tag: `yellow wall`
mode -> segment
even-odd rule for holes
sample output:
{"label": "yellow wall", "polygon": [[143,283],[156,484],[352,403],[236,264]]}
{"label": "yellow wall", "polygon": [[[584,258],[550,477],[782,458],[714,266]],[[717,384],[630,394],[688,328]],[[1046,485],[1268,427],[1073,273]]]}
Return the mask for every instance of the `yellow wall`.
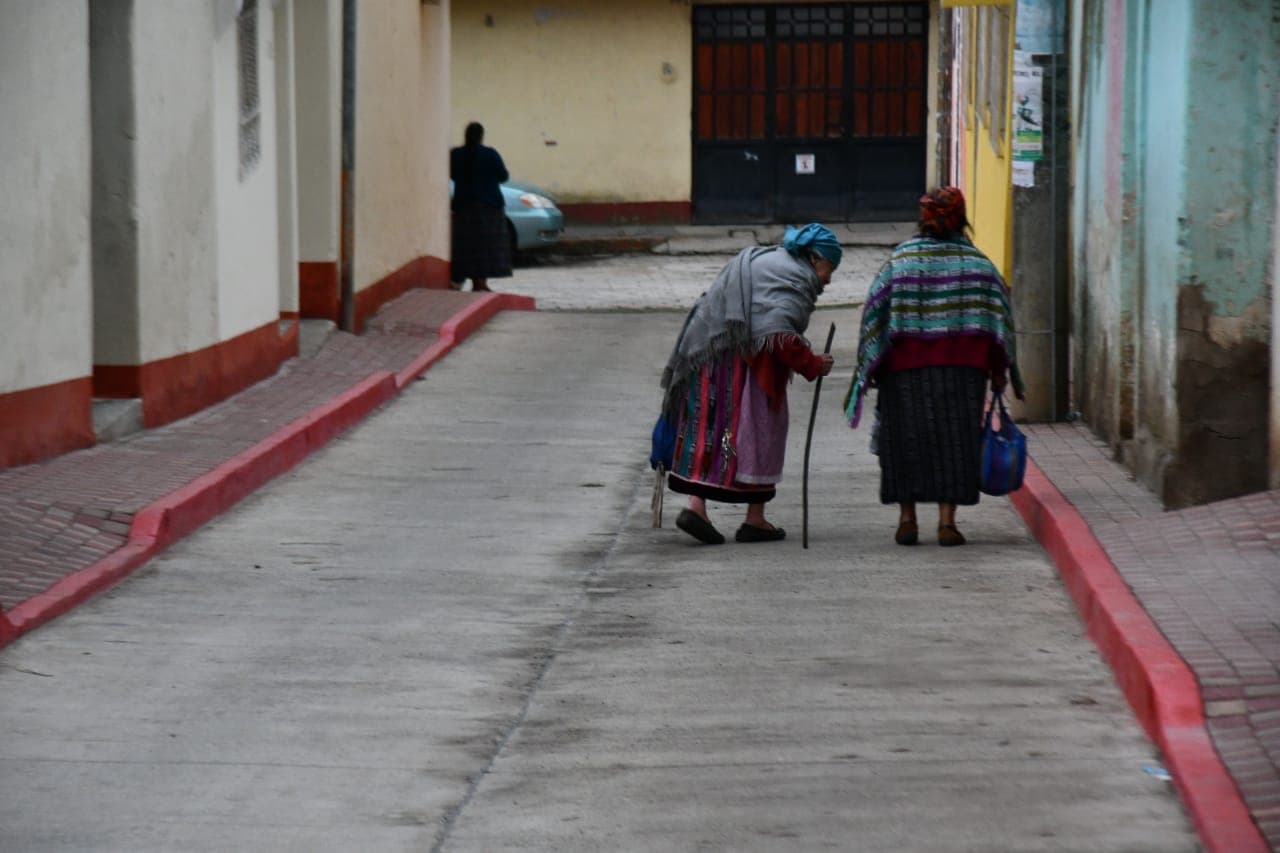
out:
{"label": "yellow wall", "polygon": [[[1007,156],[999,156],[992,148],[986,126],[977,129],[977,138],[969,140],[970,150],[975,156],[971,176],[971,185],[965,189],[974,242],[1000,269],[1003,276],[1009,281],[1011,269],[1011,179],[1010,162]],[[1007,136],[1003,151],[1008,152]]]}
{"label": "yellow wall", "polygon": [[[561,0],[553,4],[538,0],[454,0],[452,15],[452,145],[461,144],[464,126],[473,119],[486,127],[486,143],[499,150],[514,178],[542,186],[564,203],[677,201],[691,198],[691,18],[689,5],[668,0]],[[663,75],[663,63],[669,63],[674,74]]]}
{"label": "yellow wall", "polygon": [[[969,109],[966,115],[965,139],[962,145],[967,159],[963,189],[966,197],[974,242],[999,268],[1007,282],[1012,278],[1012,174],[1010,157],[1012,125],[1009,110],[1012,82],[1012,63],[1015,27],[1010,6],[1009,38],[1004,46],[1006,65],[1006,84],[1004,96],[1005,128],[998,147],[993,147],[983,109]],[[984,72],[985,57],[979,56],[975,45],[971,43],[966,53],[967,67],[960,71],[968,77],[968,90],[975,93],[974,77]],[[977,9],[969,8],[956,14],[977,14]]]}
{"label": "yellow wall", "polygon": [[447,163],[449,99],[449,3],[425,4],[418,0],[361,0],[359,5],[356,130],[355,288],[361,290],[424,254],[445,260],[449,255],[448,167]]}

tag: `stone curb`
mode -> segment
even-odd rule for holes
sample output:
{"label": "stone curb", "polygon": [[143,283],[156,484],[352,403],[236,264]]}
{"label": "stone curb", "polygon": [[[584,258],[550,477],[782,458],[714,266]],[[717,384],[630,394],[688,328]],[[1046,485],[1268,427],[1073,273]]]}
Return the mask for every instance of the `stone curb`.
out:
{"label": "stone curb", "polygon": [[405,386],[501,310],[535,310],[534,299],[514,294],[494,293],[473,301],[442,324],[437,340],[397,374],[379,370],[191,482],[147,505],[134,516],[126,544],[102,559],[58,581],[51,587],[0,615],[0,647],[63,614],[130,575],[171,544],[189,534],[276,477],[283,474],[398,394]]}
{"label": "stone curb", "polygon": [[1217,754],[1206,727],[1201,696],[1195,676],[1148,615],[1077,510],[1029,458],[1023,487],[1010,495],[1011,503],[1056,565],[1093,642],[1097,645],[1148,736],[1161,748],[1173,781],[1208,853],[1264,853],[1270,849],[1254,822],[1235,782]]}

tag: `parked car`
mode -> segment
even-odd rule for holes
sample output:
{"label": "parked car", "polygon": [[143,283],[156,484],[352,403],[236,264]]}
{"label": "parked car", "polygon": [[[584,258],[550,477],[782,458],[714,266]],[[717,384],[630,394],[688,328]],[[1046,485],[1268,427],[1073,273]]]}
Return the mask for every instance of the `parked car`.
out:
{"label": "parked car", "polygon": [[[550,195],[534,185],[512,180],[501,185],[509,234],[515,251],[523,251],[556,245],[563,231],[563,215]],[[450,195],[452,195],[454,182],[450,181]]]}
{"label": "parked car", "polygon": [[504,200],[504,207],[515,250],[521,251],[554,245],[558,242],[563,231],[563,215],[553,199],[544,191],[532,185],[517,181],[509,181],[501,186]]}

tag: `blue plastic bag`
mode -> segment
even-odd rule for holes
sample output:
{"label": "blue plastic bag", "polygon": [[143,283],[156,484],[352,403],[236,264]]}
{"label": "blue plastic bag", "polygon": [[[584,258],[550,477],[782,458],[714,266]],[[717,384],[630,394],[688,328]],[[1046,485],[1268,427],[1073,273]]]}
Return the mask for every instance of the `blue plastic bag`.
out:
{"label": "blue plastic bag", "polygon": [[[1016,427],[1005,406],[1002,395],[997,394],[985,414],[982,430],[980,466],[980,490],[987,495],[1002,496],[1019,489],[1023,483],[1027,454],[1025,437]],[[1000,426],[995,430],[992,425],[992,416],[998,405]]]}
{"label": "blue plastic bag", "polygon": [[665,414],[660,415],[653,429],[652,438],[650,464],[653,469],[658,470],[660,465],[665,470],[671,470],[676,440],[676,425],[669,421]]}

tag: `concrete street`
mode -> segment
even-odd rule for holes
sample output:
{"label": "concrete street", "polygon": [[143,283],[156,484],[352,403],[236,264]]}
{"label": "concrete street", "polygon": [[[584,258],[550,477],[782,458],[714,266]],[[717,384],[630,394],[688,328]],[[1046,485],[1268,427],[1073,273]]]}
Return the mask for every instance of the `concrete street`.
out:
{"label": "concrete street", "polygon": [[[830,290],[809,331],[819,341],[835,321],[837,370],[824,384],[813,444],[809,550],[800,548],[802,455],[813,386],[794,383],[788,473],[770,517],[790,534],[781,544],[701,546],[673,528],[678,496],[669,495],[664,529],[649,527],[648,437],[658,402],[657,377],[682,319],[681,310],[704,288],[724,258],[624,258],[527,267],[496,287],[536,296],[543,311],[499,315],[378,414],[169,551],[125,583],[0,651],[0,848],[7,850],[534,850],[1195,851],[1196,839],[1159,765],[1042,552],[1004,499],[960,511],[969,547],[940,550],[927,534],[916,549],[893,545],[894,511],[878,504],[876,460],[838,411],[852,365],[860,298],[883,250],[854,249]],[[739,512],[713,507],[721,531],[732,534]]]}

